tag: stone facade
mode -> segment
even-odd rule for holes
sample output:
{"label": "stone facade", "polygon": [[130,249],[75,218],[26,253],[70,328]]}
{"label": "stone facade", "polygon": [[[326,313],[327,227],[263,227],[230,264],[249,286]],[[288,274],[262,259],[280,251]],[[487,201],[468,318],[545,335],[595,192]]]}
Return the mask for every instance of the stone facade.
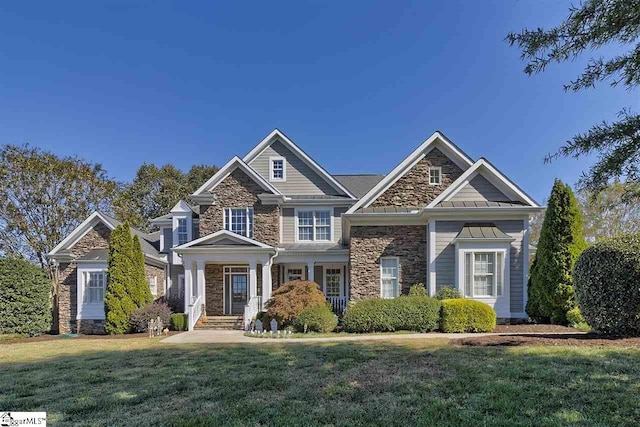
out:
{"label": "stone facade", "polygon": [[[414,206],[424,207],[429,204],[453,182],[463,174],[463,170],[438,149],[434,148],[412,168],[374,201],[370,207],[395,206],[401,207]],[[442,181],[441,185],[435,186],[429,185],[429,167],[442,167]]]}
{"label": "stone facade", "polygon": [[165,295],[166,292],[165,287],[166,282],[165,277],[165,269],[163,268],[147,264],[145,264],[145,271],[148,281],[155,276],[156,278],[157,292],[154,298],[159,298]]}
{"label": "stone facade", "polygon": [[[63,263],[59,265],[58,280],[58,295],[57,299],[58,307],[58,329],[59,333],[63,333],[76,332],[75,320],[77,315],[77,265],[74,263]],[[108,241],[110,234],[110,230],[103,223],[98,223],[77,242],[70,250],[74,257],[80,257],[85,255],[93,249],[101,249],[108,248]]]}
{"label": "stone facade", "polygon": [[279,211],[277,205],[263,205],[257,196],[266,192],[242,170],[236,169],[211,192],[216,195],[216,203],[212,205],[201,205],[199,220],[199,235],[204,236],[224,229],[224,208],[231,208],[254,207],[254,239],[270,245],[277,245],[279,241],[280,230]]}
{"label": "stone facade", "polygon": [[104,327],[104,320],[82,319],[74,321],[75,324],[73,330],[81,334],[106,334]]}
{"label": "stone facade", "polygon": [[426,283],[427,273],[427,257],[426,226],[355,226],[351,228],[350,253],[350,297],[355,300],[380,297],[381,290],[380,279],[380,258],[386,256],[399,256],[399,281],[402,294],[406,294],[411,286],[417,283]]}
{"label": "stone facade", "polygon": [[223,309],[224,309],[223,300],[224,295],[223,290],[224,276],[223,265],[217,264],[205,264],[205,299],[205,314],[211,316],[221,316],[224,314]]}

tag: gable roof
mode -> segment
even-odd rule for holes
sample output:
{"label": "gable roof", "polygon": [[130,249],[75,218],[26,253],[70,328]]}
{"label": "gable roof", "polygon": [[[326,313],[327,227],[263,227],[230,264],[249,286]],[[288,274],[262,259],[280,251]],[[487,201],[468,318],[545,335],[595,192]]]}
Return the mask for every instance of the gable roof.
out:
{"label": "gable roof", "polygon": [[174,251],[180,252],[180,250],[199,247],[209,247],[216,246],[220,247],[239,246],[250,247],[262,249],[274,249],[273,247],[258,241],[232,232],[228,230],[220,230],[218,231],[207,235],[179,246],[173,247]]}
{"label": "gable roof", "polygon": [[276,141],[279,141],[305,163],[331,186],[340,192],[345,194],[351,198],[356,199],[355,195],[339,182],[300,148],[283,133],[276,128],[251,150],[248,154],[243,157],[243,161],[248,165],[255,159],[267,148]]}
{"label": "gable roof", "polygon": [[[77,227],[46,255],[49,257],[54,257],[59,254],[62,255],[64,249],[72,247],[97,224],[101,222],[110,230],[114,229],[123,222],[111,216],[97,211],[95,211]],[[158,261],[166,262],[163,255],[159,253],[159,233],[145,233],[135,228],[130,227],[130,231],[132,235],[137,235],[140,241],[142,252],[147,256]]]}
{"label": "gable roof", "polygon": [[356,196],[358,198],[362,197],[385,177],[381,174],[347,174],[335,175],[334,173],[333,177]]}
{"label": "gable roof", "polygon": [[451,184],[426,207],[432,208],[440,205],[441,202],[447,202],[465,186],[476,176],[480,174],[486,178],[492,184],[506,195],[512,198],[522,202],[528,206],[537,207],[541,206],[535,200],[521,189],[484,158],[480,158],[456,180]]}
{"label": "gable roof", "polygon": [[235,156],[228,162],[197,190],[193,194],[193,196],[197,196],[205,194],[213,189],[232,173],[235,169],[239,168],[249,176],[266,191],[278,195],[282,194],[245,162],[237,156]]}
{"label": "gable roof", "polygon": [[399,164],[355,204],[346,213],[353,213],[360,208],[367,207],[390,187],[410,170],[434,148],[438,147],[443,153],[464,170],[473,165],[473,161],[441,132],[437,131],[426,140]]}

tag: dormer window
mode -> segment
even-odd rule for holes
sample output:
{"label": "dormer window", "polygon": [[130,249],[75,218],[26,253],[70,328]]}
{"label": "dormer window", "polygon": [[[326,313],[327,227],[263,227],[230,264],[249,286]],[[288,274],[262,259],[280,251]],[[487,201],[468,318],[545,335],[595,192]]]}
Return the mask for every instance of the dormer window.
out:
{"label": "dormer window", "polygon": [[270,157],[269,162],[270,160],[270,181],[286,181],[286,162],[284,157]]}
{"label": "dormer window", "polygon": [[429,185],[435,186],[440,185],[441,185],[442,181],[442,172],[441,167],[430,167],[429,170]]}
{"label": "dormer window", "polygon": [[185,218],[179,218],[177,221],[177,227],[178,245],[180,245],[184,244],[188,242],[188,236],[187,219]]}

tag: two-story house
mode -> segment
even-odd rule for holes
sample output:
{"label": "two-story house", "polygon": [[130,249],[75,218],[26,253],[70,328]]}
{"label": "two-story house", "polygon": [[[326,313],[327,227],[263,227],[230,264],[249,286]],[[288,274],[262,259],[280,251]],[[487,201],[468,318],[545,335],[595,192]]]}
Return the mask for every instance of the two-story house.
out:
{"label": "two-story house", "polygon": [[[150,235],[131,229],[149,243],[143,248],[149,265],[148,276],[156,294],[180,298],[192,330],[200,316],[239,316],[247,324],[261,310],[275,288],[288,281],[302,279],[317,282],[335,311],[343,311],[348,301],[376,297],[391,298],[407,292],[411,284],[424,283],[431,295],[444,285],[457,288],[466,296],[492,305],[501,319],[526,318],[529,217],[543,208],[485,159],[473,160],[438,131],[386,175],[331,175],[279,130],[275,130],[243,157],[234,157],[191,196],[192,205],[180,201],[169,213],[151,221],[160,231]],[[71,303],[60,306],[65,330],[99,330],[104,314],[96,305],[103,290],[86,300],[92,289],[105,287],[106,267],[104,239],[117,220],[97,212],[51,252],[50,257],[61,262],[60,299]]]}

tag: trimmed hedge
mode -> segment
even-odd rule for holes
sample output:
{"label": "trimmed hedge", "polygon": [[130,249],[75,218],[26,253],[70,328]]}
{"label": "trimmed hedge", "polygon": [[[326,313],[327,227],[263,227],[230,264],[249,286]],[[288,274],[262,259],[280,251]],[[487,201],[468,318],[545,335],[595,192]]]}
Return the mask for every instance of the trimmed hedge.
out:
{"label": "trimmed hedge", "polygon": [[462,298],[462,296],[460,292],[456,289],[452,287],[448,286],[442,286],[436,293],[433,297],[439,300],[452,299],[458,299]]}
{"label": "trimmed hedge", "polygon": [[266,304],[266,315],[271,319],[275,318],[278,322],[278,326],[286,326],[307,307],[326,305],[326,298],[320,289],[318,284],[313,282],[308,281],[296,280],[284,284],[274,291],[271,297]]}
{"label": "trimmed hedge", "polygon": [[446,299],[442,301],[441,316],[441,330],[445,332],[490,332],[495,328],[497,317],[495,311],[488,305],[479,301],[468,299]]}
{"label": "trimmed hedge", "polygon": [[311,332],[326,333],[334,331],[338,324],[338,318],[327,304],[322,306],[314,306],[306,308],[293,320],[292,325],[299,332]]}
{"label": "trimmed hedge", "polygon": [[432,331],[438,329],[440,306],[440,302],[430,297],[416,296],[403,296],[393,299],[371,299],[356,302],[349,306],[344,313],[343,324],[345,331],[358,333],[375,332],[389,332],[403,330],[422,332]]}
{"label": "trimmed hedge", "polygon": [[17,334],[33,336],[48,332],[51,326],[52,315],[50,299],[51,282],[42,270],[23,259],[5,258],[0,258],[0,334]]}
{"label": "trimmed hedge", "polygon": [[159,316],[165,328],[169,326],[171,311],[167,303],[159,302],[155,302],[137,309],[132,312],[130,320],[130,327],[133,332],[146,332],[148,329],[148,322],[152,319],[157,319]]}
{"label": "trimmed hedge", "polygon": [[188,315],[184,313],[175,313],[170,315],[170,329],[176,331],[184,331],[188,329]]}
{"label": "trimmed hedge", "polygon": [[575,293],[582,313],[587,323],[596,331],[607,334],[640,336],[640,234],[631,234],[624,236],[607,239],[598,242],[584,251],[577,261],[573,272]]}

